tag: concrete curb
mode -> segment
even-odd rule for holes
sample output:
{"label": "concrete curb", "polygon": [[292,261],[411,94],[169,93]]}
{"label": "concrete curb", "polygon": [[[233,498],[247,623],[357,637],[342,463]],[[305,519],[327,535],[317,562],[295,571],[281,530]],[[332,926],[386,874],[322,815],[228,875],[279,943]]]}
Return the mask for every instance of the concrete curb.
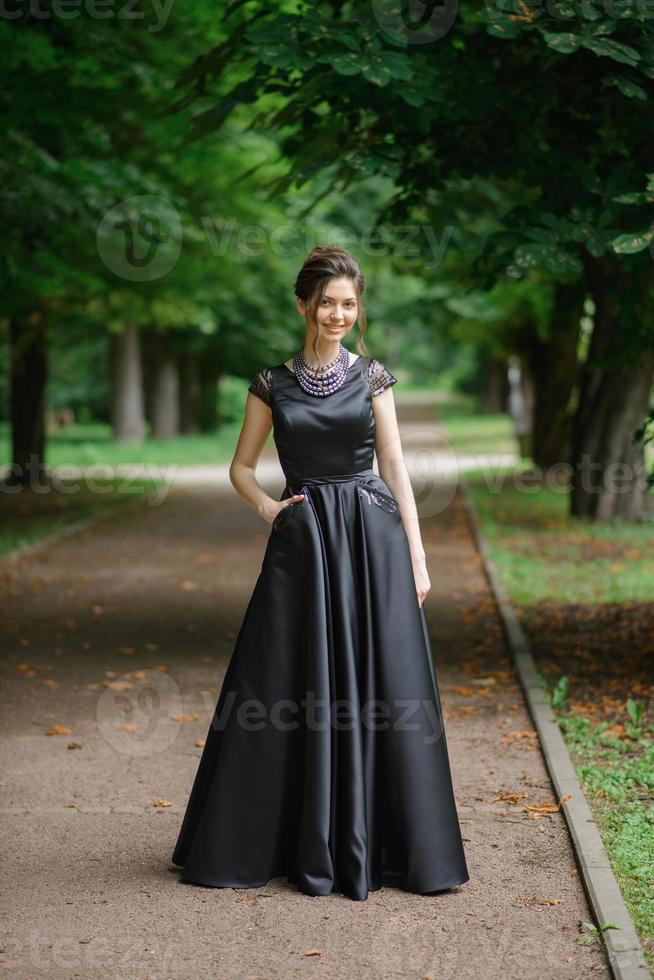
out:
{"label": "concrete curb", "polygon": [[79,520],[39,539],[24,545],[0,557],[0,567],[27,556],[32,553],[86,529],[109,518],[115,514],[128,509],[149,499],[150,492],[146,491],[127,503],[117,504],[101,512]]}
{"label": "concrete curb", "polygon": [[635,927],[618,886],[598,829],[577,777],[560,728],[540,681],[538,672],[524,632],[482,538],[479,522],[465,477],[461,472],[459,476],[463,500],[484,569],[500,611],[506,637],[540,743],[541,749],[557,799],[570,794],[570,798],[561,807],[568,827],[581,877],[597,927],[611,923],[619,928],[604,931],[603,938],[609,964],[616,980],[652,980]]}

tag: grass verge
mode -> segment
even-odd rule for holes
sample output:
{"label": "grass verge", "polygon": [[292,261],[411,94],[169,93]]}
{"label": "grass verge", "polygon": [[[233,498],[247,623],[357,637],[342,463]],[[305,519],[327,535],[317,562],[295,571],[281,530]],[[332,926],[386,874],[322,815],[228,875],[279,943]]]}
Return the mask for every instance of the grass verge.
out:
{"label": "grass verge", "polygon": [[[594,523],[568,515],[568,486],[545,486],[525,477],[524,465],[468,474],[467,481],[488,550],[525,630],[620,887],[640,937],[650,969],[654,967],[654,603],[654,524]],[[496,416],[464,420],[458,407],[454,424],[439,410],[447,435],[457,451],[464,451],[457,434],[466,433],[465,452],[488,452],[488,442],[503,446],[502,428]],[[505,419],[505,435],[511,437],[511,420]]]}

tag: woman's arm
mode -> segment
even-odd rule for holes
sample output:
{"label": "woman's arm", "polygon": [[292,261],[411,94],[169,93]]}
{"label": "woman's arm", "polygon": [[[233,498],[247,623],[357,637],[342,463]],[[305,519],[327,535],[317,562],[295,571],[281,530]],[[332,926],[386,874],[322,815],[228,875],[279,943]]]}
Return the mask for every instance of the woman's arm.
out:
{"label": "woman's arm", "polygon": [[257,482],[255,474],[258,461],[272,428],[272,412],[269,406],[256,395],[248,393],[246,403],[244,420],[235,452],[229,471],[230,480],[236,491],[263,519],[272,524],[280,510],[285,506],[303,499],[303,495],[294,495],[281,502],[270,497]]}
{"label": "woman's arm", "polygon": [[412,560],[417,593],[420,606],[431,586],[427,570],[415,499],[403,455],[392,389],[389,387],[372,398],[372,405],[376,428],[375,452],[377,456],[379,473],[399,503],[403,523],[409,543]]}

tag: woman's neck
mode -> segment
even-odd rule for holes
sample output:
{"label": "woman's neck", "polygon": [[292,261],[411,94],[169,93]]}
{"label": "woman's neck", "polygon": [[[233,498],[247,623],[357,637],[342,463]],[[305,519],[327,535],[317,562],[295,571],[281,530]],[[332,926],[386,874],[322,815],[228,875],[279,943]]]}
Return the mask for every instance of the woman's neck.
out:
{"label": "woman's neck", "polygon": [[318,357],[320,357],[320,363],[315,363],[316,354],[313,349],[312,343],[307,340],[303,346],[303,353],[305,361],[312,367],[317,367],[321,364],[327,364],[336,359],[339,355],[342,345],[340,340],[332,341],[328,341],[318,345]]}

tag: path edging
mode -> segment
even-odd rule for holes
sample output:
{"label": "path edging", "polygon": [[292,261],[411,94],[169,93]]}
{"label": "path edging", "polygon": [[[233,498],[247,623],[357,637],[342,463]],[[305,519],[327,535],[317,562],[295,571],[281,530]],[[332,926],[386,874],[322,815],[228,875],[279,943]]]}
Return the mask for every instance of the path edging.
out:
{"label": "path edging", "polygon": [[506,637],[540,744],[541,749],[557,798],[571,794],[561,806],[568,828],[582,880],[596,925],[613,924],[620,928],[604,930],[603,937],[609,965],[616,980],[652,980],[638,935],[621,893],[597,826],[577,776],[561,730],[540,681],[538,672],[526,635],[483,540],[479,521],[464,474],[460,471],[459,476],[462,497],[482,564],[499,609]]}

